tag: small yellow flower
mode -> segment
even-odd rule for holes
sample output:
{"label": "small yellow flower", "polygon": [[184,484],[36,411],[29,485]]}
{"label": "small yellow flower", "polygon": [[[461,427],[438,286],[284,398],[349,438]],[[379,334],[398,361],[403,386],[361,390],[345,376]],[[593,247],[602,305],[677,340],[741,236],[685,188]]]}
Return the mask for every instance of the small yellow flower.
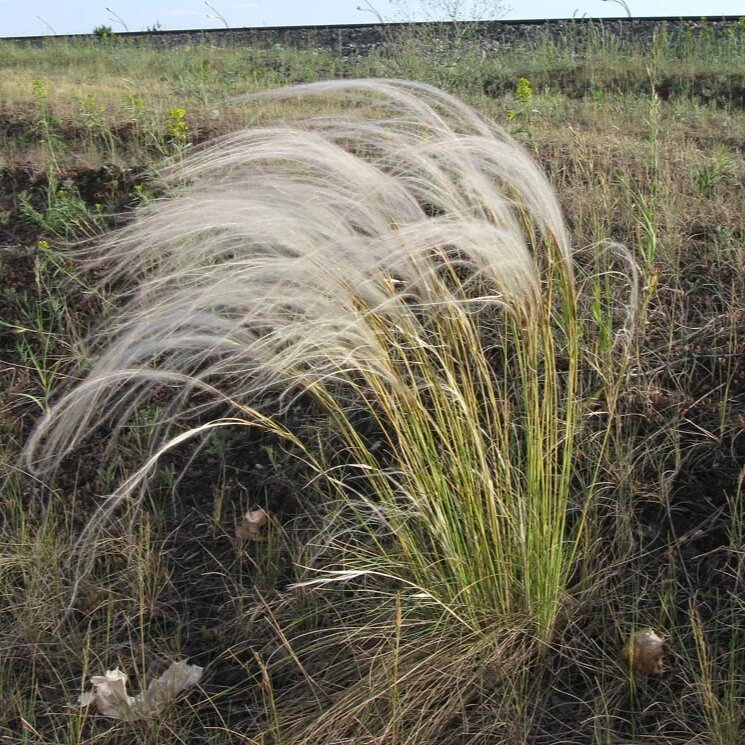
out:
{"label": "small yellow flower", "polygon": [[167,110],[167,126],[168,132],[174,142],[186,143],[189,129],[185,119],[185,109],[181,108],[172,108]]}
{"label": "small yellow flower", "polygon": [[523,77],[518,79],[516,87],[516,96],[519,102],[524,106],[526,106],[530,104],[532,97],[532,88],[527,78]]}

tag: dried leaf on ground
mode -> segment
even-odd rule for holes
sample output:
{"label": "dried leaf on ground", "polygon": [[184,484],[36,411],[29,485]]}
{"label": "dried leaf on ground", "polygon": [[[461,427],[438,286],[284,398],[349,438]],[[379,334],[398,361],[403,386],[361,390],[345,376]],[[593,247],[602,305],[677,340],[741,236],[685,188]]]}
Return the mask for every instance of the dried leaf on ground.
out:
{"label": "dried leaf on ground", "polygon": [[256,542],[267,541],[265,530],[269,522],[269,516],[267,512],[261,508],[246,512],[236,529],[236,540],[240,549],[248,541]]}
{"label": "dried leaf on ground", "polygon": [[95,703],[100,714],[112,718],[130,721],[158,716],[178,694],[196,684],[202,676],[202,668],[182,662],[173,662],[164,673],[149,684],[147,690],[133,697],[127,694],[127,674],[118,669],[108,670],[103,676],[93,676],[91,680],[94,690],[81,695],[79,701],[81,706],[86,707]]}
{"label": "dried leaf on ground", "polygon": [[635,672],[646,675],[660,675],[666,671],[664,660],[670,653],[669,645],[650,626],[632,632],[622,651],[622,656],[631,666]]}

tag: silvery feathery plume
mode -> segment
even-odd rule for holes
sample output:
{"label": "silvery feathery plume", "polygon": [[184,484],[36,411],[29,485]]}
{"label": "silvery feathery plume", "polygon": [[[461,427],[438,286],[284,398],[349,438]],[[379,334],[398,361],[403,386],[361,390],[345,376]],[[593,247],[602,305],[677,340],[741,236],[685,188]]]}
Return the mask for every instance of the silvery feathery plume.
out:
{"label": "silvery feathery plume", "polygon": [[[450,305],[493,303],[528,308],[542,297],[541,268],[546,259],[535,248],[551,244],[552,260],[569,264],[570,249],[559,207],[545,176],[518,144],[459,100],[431,86],[402,80],[370,80],[321,82],[262,93],[252,97],[267,119],[270,106],[279,113],[274,123],[242,129],[201,146],[166,170],[165,179],[172,196],[143,207],[133,224],[105,240],[92,253],[109,278],[132,288],[120,310],[99,329],[92,342],[93,365],[82,381],[63,393],[36,429],[25,452],[30,463],[51,469],[85,437],[105,426],[111,440],[157,385],[173,392],[161,418],[165,423],[201,409],[205,400],[244,406],[270,390],[282,402],[301,392],[360,376],[394,387],[402,384],[379,327],[412,329],[411,324]],[[121,497],[145,472],[118,491]]]}

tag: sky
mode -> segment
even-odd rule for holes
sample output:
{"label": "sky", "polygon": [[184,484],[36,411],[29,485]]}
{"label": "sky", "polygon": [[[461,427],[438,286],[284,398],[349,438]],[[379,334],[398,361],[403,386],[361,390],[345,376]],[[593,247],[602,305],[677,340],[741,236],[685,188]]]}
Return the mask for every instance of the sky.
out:
{"label": "sky", "polygon": [[[428,20],[442,20],[443,14],[437,9],[459,1],[463,11],[502,8],[501,17],[509,19],[592,17],[616,17],[625,15],[624,9],[613,0],[522,0],[512,3],[499,0],[371,0],[370,4],[362,0],[190,0],[0,0],[0,37],[78,33],[88,33],[98,26],[111,26],[114,31],[141,31],[159,24],[162,29],[200,29],[225,27],[223,20],[232,27],[252,27],[376,22],[376,16],[369,10],[359,9],[371,5],[386,20],[406,20],[418,11],[426,13]],[[656,16],[745,15],[745,0],[625,0],[634,16]]]}

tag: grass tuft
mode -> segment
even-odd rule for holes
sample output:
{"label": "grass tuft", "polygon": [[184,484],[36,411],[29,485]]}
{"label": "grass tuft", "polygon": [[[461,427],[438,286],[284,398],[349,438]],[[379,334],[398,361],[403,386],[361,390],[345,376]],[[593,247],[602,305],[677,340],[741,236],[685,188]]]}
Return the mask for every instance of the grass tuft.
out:
{"label": "grass tuft", "polygon": [[[420,613],[431,631],[455,624],[473,645],[522,628],[523,639],[549,643],[562,608],[581,535],[582,515],[568,532],[580,353],[572,254],[558,205],[546,180],[522,148],[453,97],[427,85],[399,81],[326,82],[261,95],[263,99],[332,99],[340,112],[239,131],[198,150],[172,167],[167,176],[177,197],[148,205],[135,223],[94,250],[110,277],[137,283],[121,312],[98,333],[95,365],[84,381],[66,393],[36,427],[26,453],[29,464],[51,470],[86,437],[107,427],[115,439],[157,385],[167,391],[160,433],[149,460],[129,476],[109,497],[84,534],[83,555],[92,550],[97,534],[124,501],[136,497],[164,454],[185,442],[229,423],[263,428],[281,437],[311,469],[320,501],[339,505],[311,540],[315,557],[299,587],[313,588],[310,597],[340,582],[371,581],[397,600],[400,614]],[[275,395],[281,408],[300,400],[311,402],[328,422],[332,438],[318,443],[259,410],[256,400]],[[196,427],[187,421],[211,410],[221,410],[220,416]],[[408,665],[410,639],[402,638]]]}

